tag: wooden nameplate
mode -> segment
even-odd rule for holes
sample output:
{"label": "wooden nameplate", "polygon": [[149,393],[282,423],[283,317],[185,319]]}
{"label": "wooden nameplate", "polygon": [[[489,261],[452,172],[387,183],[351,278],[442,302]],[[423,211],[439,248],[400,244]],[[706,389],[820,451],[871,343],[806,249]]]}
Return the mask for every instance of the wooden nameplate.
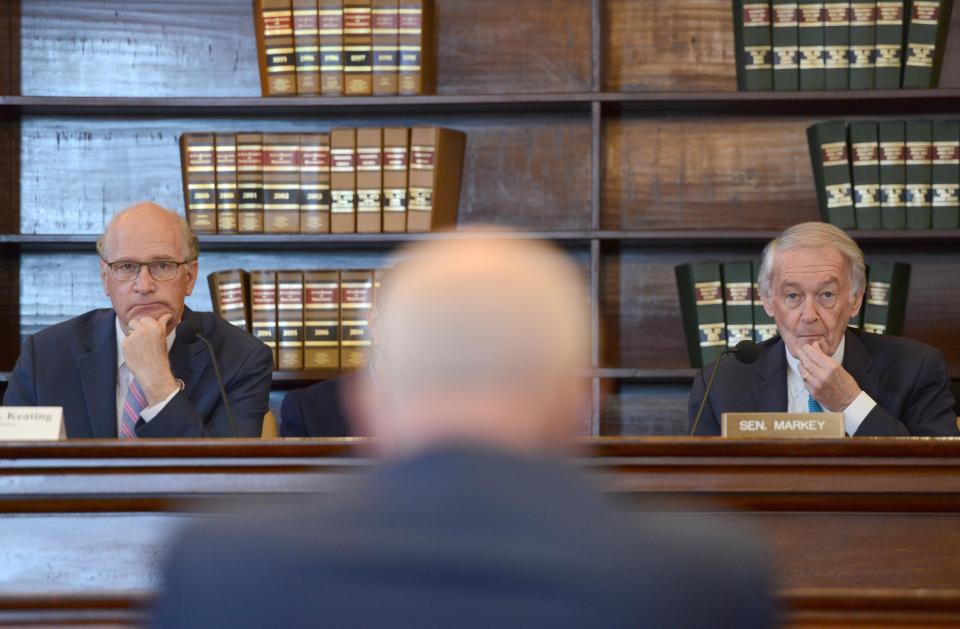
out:
{"label": "wooden nameplate", "polygon": [[832,439],[845,437],[845,427],[842,413],[782,413],[773,412],[769,413],[722,413],[722,436],[727,438],[746,439]]}

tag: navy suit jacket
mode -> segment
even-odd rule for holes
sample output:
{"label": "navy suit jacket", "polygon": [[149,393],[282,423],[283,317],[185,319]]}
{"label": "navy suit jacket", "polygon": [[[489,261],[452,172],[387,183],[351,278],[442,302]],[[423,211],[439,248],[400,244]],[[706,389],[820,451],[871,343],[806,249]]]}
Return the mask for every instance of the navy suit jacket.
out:
{"label": "navy suit jacket", "polygon": [[340,495],[310,498],[292,512],[260,508],[256,516],[203,523],[185,532],[174,545],[164,571],[164,582],[153,620],[153,627],[172,628],[414,627],[562,629],[573,628],[701,627],[746,629],[773,626],[775,618],[762,557],[737,529],[689,518],[622,514],[567,467],[548,460],[531,460],[479,449],[443,448],[381,469],[348,485]]}
{"label": "navy suit jacket", "polygon": [[[63,406],[66,431],[69,438],[114,438],[118,437],[116,394],[117,360],[115,313],[110,308],[93,311],[50,327],[26,338],[3,399],[5,405],[42,406]],[[211,313],[200,313],[185,309],[183,319],[193,321],[202,335],[210,341],[215,351],[239,436],[259,438],[268,404],[272,367],[272,355],[268,347],[247,333]],[[206,345],[200,340],[188,345],[178,335],[168,353],[173,375],[185,383],[185,389],[174,396],[161,412],[148,423],[139,421],[135,429],[140,438],[204,437],[230,437],[232,433]]]}
{"label": "navy suit jacket", "polygon": [[[943,355],[940,351],[920,343],[899,337],[847,330],[843,366],[877,404],[860,426],[855,436],[960,436],[949,375]],[[725,412],[784,412],[788,409],[787,388],[787,365],[784,342],[778,337],[764,342],[760,358],[751,365],[740,364],[733,356],[722,357],[714,384],[697,429],[696,435],[721,435],[721,415]],[[689,400],[689,419],[691,427],[714,363],[710,363],[696,376]]]}
{"label": "navy suit jacket", "polygon": [[352,433],[345,401],[347,389],[355,385],[359,374],[350,374],[335,379],[317,383],[306,388],[289,392],[284,398],[281,409],[280,437],[350,437]]}

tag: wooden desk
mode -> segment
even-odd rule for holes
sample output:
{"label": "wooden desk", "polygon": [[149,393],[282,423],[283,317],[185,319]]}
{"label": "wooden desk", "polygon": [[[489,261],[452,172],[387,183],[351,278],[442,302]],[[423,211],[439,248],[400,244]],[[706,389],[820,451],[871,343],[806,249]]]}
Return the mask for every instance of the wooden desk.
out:
{"label": "wooden desk", "polygon": [[[582,442],[575,462],[597,477],[603,489],[624,498],[631,507],[677,510],[700,521],[720,521],[726,509],[736,509],[768,548],[776,566],[780,590],[796,619],[820,619],[886,609],[913,617],[920,613],[960,620],[960,440],[907,439],[793,443],[731,442],[709,439],[593,440]],[[0,591],[15,598],[0,603],[0,609],[30,607],[25,601],[51,596],[67,607],[80,607],[84,597],[131,600],[151,593],[168,536],[181,524],[204,515],[209,500],[250,496],[288,496],[334,490],[344,478],[369,465],[359,441],[292,440],[285,442],[224,441],[190,442],[78,442],[0,445]]]}

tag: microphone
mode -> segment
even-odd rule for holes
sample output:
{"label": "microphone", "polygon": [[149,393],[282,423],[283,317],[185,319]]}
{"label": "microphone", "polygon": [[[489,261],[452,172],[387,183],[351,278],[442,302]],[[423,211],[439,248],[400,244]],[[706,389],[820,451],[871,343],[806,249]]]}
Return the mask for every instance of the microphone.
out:
{"label": "microphone", "polygon": [[212,345],[209,340],[202,335],[195,321],[183,319],[177,329],[177,338],[188,345],[200,340],[206,345],[210,355],[215,375],[230,425],[234,439],[239,437],[231,407],[227,396],[217,361]]}
{"label": "microphone", "polygon": [[723,357],[729,354],[733,354],[741,364],[751,364],[757,361],[761,354],[762,348],[759,344],[751,340],[745,340],[738,343],[735,347],[724,350],[716,360],[704,392],[693,424],[688,436],[693,436],[697,428],[721,361]]}

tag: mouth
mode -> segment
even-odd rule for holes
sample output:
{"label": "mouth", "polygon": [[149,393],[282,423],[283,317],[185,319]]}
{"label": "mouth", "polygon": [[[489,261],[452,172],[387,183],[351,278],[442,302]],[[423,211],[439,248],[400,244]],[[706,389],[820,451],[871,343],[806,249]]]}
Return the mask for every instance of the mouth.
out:
{"label": "mouth", "polygon": [[157,302],[152,302],[150,303],[142,304],[138,304],[130,308],[128,312],[132,314],[139,312],[149,311],[159,309],[166,309],[166,306],[164,304]]}

